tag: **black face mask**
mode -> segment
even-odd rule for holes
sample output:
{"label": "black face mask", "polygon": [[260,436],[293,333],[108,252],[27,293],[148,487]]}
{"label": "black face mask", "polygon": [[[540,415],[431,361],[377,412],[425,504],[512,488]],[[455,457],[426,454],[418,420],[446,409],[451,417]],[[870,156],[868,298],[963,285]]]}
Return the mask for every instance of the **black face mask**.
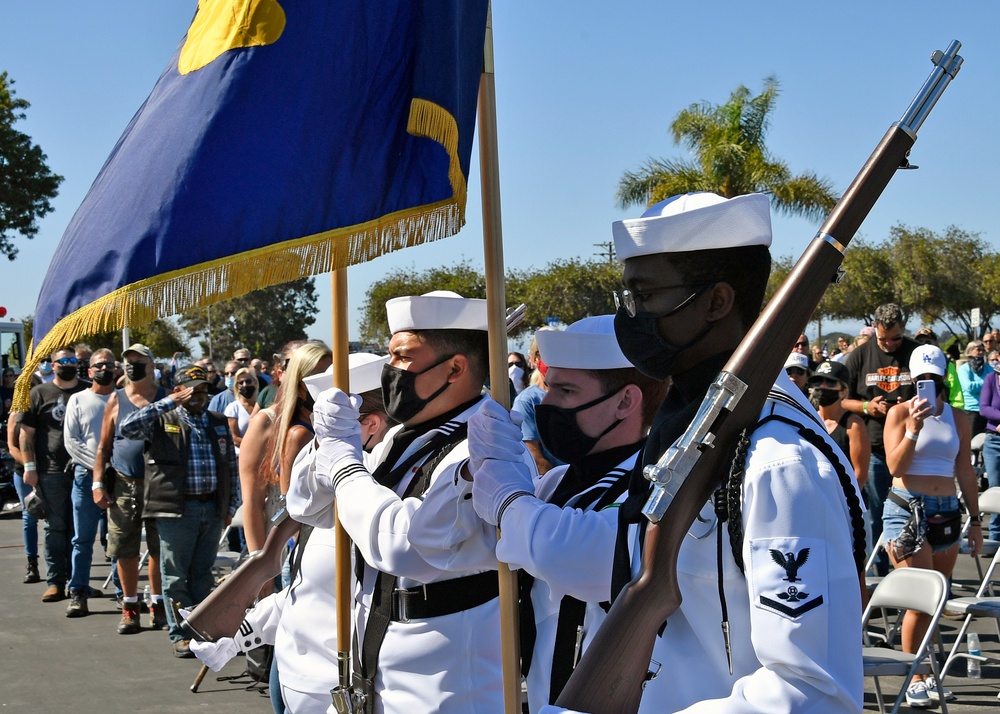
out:
{"label": "black face mask", "polygon": [[816,401],[819,406],[825,407],[830,406],[840,400],[840,390],[820,388],[813,388],[813,394],[816,395]]}
{"label": "black face mask", "polygon": [[252,386],[247,387],[241,387],[237,390],[241,396],[249,400],[256,392],[256,388]]}
{"label": "black face mask", "polygon": [[403,370],[386,363],[383,367],[381,378],[382,395],[386,413],[395,421],[401,423],[406,423],[415,416],[449,387],[451,382],[447,381],[436,391],[427,398],[418,397],[415,386],[416,378],[452,358],[453,354],[444,357],[420,372]]}
{"label": "black face mask", "polygon": [[89,360],[79,360],[77,367],[77,377],[85,379],[88,377],[89,364]]}
{"label": "black face mask", "polygon": [[983,369],[985,362],[985,358],[981,355],[972,355],[974,356],[969,356],[968,361],[971,367],[976,373],[980,373]]}
{"label": "black face mask", "polygon": [[542,445],[554,456],[567,463],[578,462],[590,452],[601,438],[621,423],[621,419],[616,420],[596,437],[588,436],[580,429],[576,414],[607,400],[619,392],[611,392],[575,408],[562,407],[539,403],[535,408],[536,425]]}
{"label": "black face mask", "polygon": [[61,365],[57,367],[56,372],[58,378],[64,381],[70,381],[78,377],[78,371],[76,366],[69,365],[65,366]]}
{"label": "black face mask", "polygon": [[652,378],[662,380],[672,375],[678,357],[685,351],[699,342],[711,331],[715,323],[709,323],[692,339],[681,345],[674,345],[667,342],[660,336],[656,323],[659,319],[673,315],[690,306],[698,296],[715,284],[710,283],[700,288],[696,293],[672,310],[661,314],[645,312],[637,312],[635,317],[631,317],[623,306],[615,314],[614,325],[616,337],[623,354],[640,372]]}
{"label": "black face mask", "polygon": [[147,373],[147,365],[144,363],[135,363],[126,361],[125,366],[125,373],[128,379],[133,382],[140,381],[146,377]]}
{"label": "black face mask", "polygon": [[93,381],[101,386],[109,386],[114,380],[114,374],[108,370],[95,370],[93,377]]}

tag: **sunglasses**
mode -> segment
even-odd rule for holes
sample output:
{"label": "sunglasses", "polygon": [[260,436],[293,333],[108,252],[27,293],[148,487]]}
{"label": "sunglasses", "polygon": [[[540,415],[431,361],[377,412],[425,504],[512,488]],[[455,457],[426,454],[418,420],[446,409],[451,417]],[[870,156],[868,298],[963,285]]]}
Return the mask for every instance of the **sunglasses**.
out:
{"label": "sunglasses", "polygon": [[798,347],[808,347],[809,343],[805,341],[801,341],[803,342],[797,342],[795,346]]}
{"label": "sunglasses", "polygon": [[791,376],[803,376],[806,374],[806,370],[796,367],[791,367],[786,369],[787,374]]}
{"label": "sunglasses", "polygon": [[90,367],[97,370],[106,369],[113,369],[115,366],[115,364],[111,362],[103,362],[99,363],[94,363],[90,365]]}
{"label": "sunglasses", "polygon": [[249,380],[242,380],[237,383],[238,386],[256,386],[256,382]]}
{"label": "sunglasses", "polygon": [[840,389],[841,385],[839,381],[833,379],[825,378],[818,381],[815,386],[819,386],[823,388],[830,389]]}
{"label": "sunglasses", "polygon": [[63,357],[65,358],[60,358],[55,361],[61,365],[74,365],[78,363],[77,357]]}
{"label": "sunglasses", "polygon": [[236,372],[234,371],[224,371],[223,373],[225,377],[235,376]]}

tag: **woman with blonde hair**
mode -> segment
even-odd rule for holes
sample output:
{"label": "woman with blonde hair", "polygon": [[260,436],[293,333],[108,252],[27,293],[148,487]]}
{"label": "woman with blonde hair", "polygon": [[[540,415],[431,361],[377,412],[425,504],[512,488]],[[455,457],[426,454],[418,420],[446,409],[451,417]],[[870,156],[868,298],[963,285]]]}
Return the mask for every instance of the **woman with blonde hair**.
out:
{"label": "woman with blonde hair", "polygon": [[[287,476],[282,487],[279,477],[281,455],[286,448],[293,449],[295,444],[284,445],[290,430],[297,441],[306,427],[292,430],[295,415],[296,397],[292,398],[286,420],[286,393],[302,394],[304,376],[323,372],[331,363],[332,353],[324,343],[317,341],[294,341],[283,348],[283,380],[274,404],[258,411],[253,417],[243,440],[243,448],[240,455],[240,475],[243,500],[244,531],[248,550],[252,552],[262,548],[267,534],[269,518],[274,515],[279,498],[287,489]],[[277,432],[282,421],[286,424],[281,436],[281,448],[276,447]],[[308,415],[304,423],[311,426]],[[289,456],[293,460],[298,449]],[[299,350],[305,350],[300,357]]]}

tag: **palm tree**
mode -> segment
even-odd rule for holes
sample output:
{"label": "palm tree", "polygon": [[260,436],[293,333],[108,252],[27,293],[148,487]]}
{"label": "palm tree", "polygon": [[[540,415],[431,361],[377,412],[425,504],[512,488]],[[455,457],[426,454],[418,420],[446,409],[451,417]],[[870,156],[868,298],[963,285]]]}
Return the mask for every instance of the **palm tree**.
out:
{"label": "palm tree", "polygon": [[616,204],[622,208],[632,205],[651,205],[671,196],[696,191],[709,191],[728,198],[749,193],[761,192],[770,194],[775,209],[780,213],[814,219],[823,218],[834,206],[837,199],[830,182],[811,173],[792,176],[787,164],[770,156],[763,141],[779,91],[778,80],[773,76],[764,79],[764,90],[754,97],[746,86],[739,86],[722,106],[706,102],[693,104],[679,113],[670,127],[675,143],[684,145],[694,153],[693,161],[650,158],[638,171],[627,171],[620,180],[616,196]]}

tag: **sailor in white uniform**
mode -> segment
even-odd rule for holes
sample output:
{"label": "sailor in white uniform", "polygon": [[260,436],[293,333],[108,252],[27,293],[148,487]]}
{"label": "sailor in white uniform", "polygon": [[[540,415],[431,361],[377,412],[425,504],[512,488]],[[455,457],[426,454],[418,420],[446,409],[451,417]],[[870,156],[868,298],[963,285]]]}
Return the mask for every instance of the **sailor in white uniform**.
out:
{"label": "sailor in white uniform", "polygon": [[468,458],[466,423],[481,401],[488,364],[487,314],[485,300],[466,299],[453,293],[437,292],[421,296],[397,298],[387,302],[388,322],[393,335],[389,345],[390,360],[383,370],[382,385],[387,413],[401,423],[374,452],[371,471],[362,464],[357,397],[333,389],[322,394],[314,409],[314,423],[320,444],[316,471],[293,481],[287,498],[291,514],[305,523],[330,523],[334,497],[344,526],[354,542],[365,567],[356,588],[356,684],[370,694],[374,713],[495,714],[503,709],[497,573],[475,565],[483,559],[478,553],[463,564],[461,553],[447,570],[427,562],[412,546],[408,537],[411,521],[423,508],[423,496],[438,480],[455,480],[459,465]]}
{"label": "sailor in white uniform", "polygon": [[[472,466],[458,483],[440,483],[427,498],[432,507],[417,517],[411,527],[411,542],[433,559],[443,543],[468,548],[467,540],[479,533],[496,548],[496,557],[520,571],[522,671],[527,676],[529,711],[536,712],[556,697],[603,618],[610,595],[610,577],[617,526],[617,508],[627,492],[628,479],[653,416],[666,390],[666,383],[643,376],[624,357],[615,338],[612,315],[585,318],[562,331],[549,330],[536,333],[539,350],[548,365],[549,390],[535,412],[544,447],[567,464],[554,468],[538,480],[524,462],[525,449],[519,425],[494,401],[485,401],[470,421],[470,451]],[[451,508],[438,506],[437,499],[451,500]],[[494,526],[500,522],[502,534],[497,544]],[[483,530],[479,517],[491,526]]]}
{"label": "sailor in white uniform", "polygon": [[[799,390],[782,373],[746,443],[740,447],[725,491],[716,495],[729,522],[719,524],[710,502],[680,548],[677,574],[683,601],[656,638],[649,672],[655,675],[642,692],[641,712],[796,713],[858,712],[863,706],[863,680],[858,627],[861,612],[857,560],[863,557],[862,507],[848,459],[835,446]],[[653,425],[639,466],[654,462],[687,429],[707,389],[758,314],[769,270],[770,219],[767,196],[751,195],[727,200],[711,194],[685,194],[654,205],[641,218],[614,224],[615,251],[625,267],[615,328],[623,352],[644,374],[672,378],[672,385]],[[620,516],[613,595],[639,572],[645,518],[639,513],[650,489],[637,468]],[[547,707],[544,712],[586,712],[589,702],[580,700],[571,681],[558,707]],[[575,672],[581,681],[603,682],[596,660],[583,660]],[[732,655],[732,674],[720,625],[724,605],[728,610]],[[715,551],[721,528],[721,558]]]}
{"label": "sailor in white uniform", "polygon": [[[238,633],[213,643],[192,641],[191,648],[198,658],[217,672],[236,655],[264,644],[272,644],[281,676],[281,695],[289,714],[325,714],[331,703],[331,690],[339,684],[338,678],[335,582],[335,538],[333,528],[302,527],[292,564],[292,581],[290,586],[259,601],[247,614]],[[378,444],[393,425],[381,407],[380,379],[382,368],[389,358],[365,353],[349,354],[349,377],[352,390],[362,395],[366,405],[360,424],[366,451]],[[334,383],[329,369],[326,374],[314,375],[303,380],[313,400]],[[315,469],[315,442],[311,441],[298,455],[293,466],[294,471]]]}

